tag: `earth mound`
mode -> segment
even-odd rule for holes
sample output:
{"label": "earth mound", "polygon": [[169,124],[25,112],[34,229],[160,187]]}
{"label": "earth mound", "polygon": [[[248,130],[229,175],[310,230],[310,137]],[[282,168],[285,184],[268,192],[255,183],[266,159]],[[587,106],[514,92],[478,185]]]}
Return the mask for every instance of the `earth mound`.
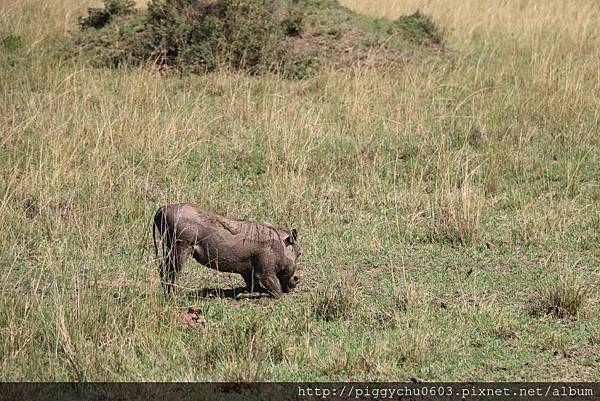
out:
{"label": "earth mound", "polygon": [[425,50],[437,52],[443,50],[443,35],[429,17],[419,12],[393,20],[367,17],[356,13],[340,5],[337,0],[151,0],[146,10],[136,9],[134,0],[104,0],[104,8],[89,8],[88,14],[80,19],[80,30],[70,37],[68,47],[71,53],[82,54],[96,65],[112,67],[150,65],[171,69],[201,73],[225,67],[259,73],[267,71],[281,73],[288,77],[301,79],[315,72],[325,63],[332,63],[339,67],[358,65],[365,63],[382,64],[392,63]]}

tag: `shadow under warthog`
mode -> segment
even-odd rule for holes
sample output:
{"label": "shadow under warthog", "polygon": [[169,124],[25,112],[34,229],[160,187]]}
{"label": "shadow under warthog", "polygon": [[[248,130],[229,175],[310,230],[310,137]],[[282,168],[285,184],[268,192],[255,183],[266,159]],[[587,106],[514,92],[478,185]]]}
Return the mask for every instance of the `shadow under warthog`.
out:
{"label": "shadow under warthog", "polygon": [[248,292],[246,287],[237,287],[233,288],[204,288],[192,290],[187,292],[186,295],[189,299],[202,299],[211,298],[234,299],[240,300],[241,299],[249,299],[272,298],[274,297],[266,291],[260,291]]}

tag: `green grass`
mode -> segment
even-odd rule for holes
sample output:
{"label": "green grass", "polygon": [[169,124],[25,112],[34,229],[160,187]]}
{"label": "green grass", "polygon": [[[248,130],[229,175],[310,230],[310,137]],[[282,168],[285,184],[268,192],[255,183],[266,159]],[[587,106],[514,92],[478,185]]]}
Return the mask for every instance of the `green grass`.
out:
{"label": "green grass", "polygon": [[[206,75],[164,76],[150,68],[97,69],[80,60],[58,58],[56,45],[92,3],[48,0],[44,3],[7,1],[0,11],[0,214],[0,380],[332,380],[600,380],[600,318],[598,308],[600,265],[600,123],[598,67],[600,9],[594,1],[564,1],[559,8],[539,0],[536,14],[505,3],[496,15],[507,16],[518,41],[501,24],[479,25],[491,18],[489,9],[474,7],[460,25],[432,5],[426,11],[448,29],[451,55],[411,58],[392,67],[324,68],[308,79],[293,82],[270,74],[259,78],[221,70]],[[241,277],[218,274],[191,261],[184,267],[181,296],[169,303],[163,297],[150,244],[150,221],[157,207],[167,202],[192,202],[230,216],[297,226],[303,246],[300,287],[279,300],[237,300],[193,296],[195,289],[242,286]],[[190,326],[182,317],[191,307],[205,318]]]}

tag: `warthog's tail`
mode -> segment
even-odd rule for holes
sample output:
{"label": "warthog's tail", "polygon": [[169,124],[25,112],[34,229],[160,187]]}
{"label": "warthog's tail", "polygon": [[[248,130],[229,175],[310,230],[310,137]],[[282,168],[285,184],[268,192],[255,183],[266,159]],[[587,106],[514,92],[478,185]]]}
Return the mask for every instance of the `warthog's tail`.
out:
{"label": "warthog's tail", "polygon": [[[152,232],[154,249],[156,258],[159,258],[158,240],[160,240],[160,244],[162,249],[162,253],[161,255],[163,258],[167,255],[165,247],[165,240],[164,235],[169,233],[165,233],[166,221],[165,213],[163,208],[161,207],[156,213],[154,217],[153,222]],[[167,237],[167,243],[168,241],[168,235]],[[157,231],[158,233],[158,239],[157,236]]]}
{"label": "warthog's tail", "polygon": [[[153,236],[153,242],[155,253],[155,257],[158,257],[158,249],[157,244],[156,231],[159,230],[160,232],[160,228],[158,226],[155,218],[153,222],[152,234]],[[162,238],[161,241],[162,243]]]}
{"label": "warthog's tail", "polygon": [[156,240],[156,228],[157,230],[156,224],[154,221],[153,224],[152,232],[153,238],[153,242],[155,253],[155,257],[158,257],[158,250]]}
{"label": "warthog's tail", "polygon": [[[153,242],[156,258],[159,259],[159,251],[157,241],[157,230],[159,238],[162,252],[160,256],[159,265],[159,272],[161,284],[165,293],[165,295],[170,296],[174,282],[175,277],[171,271],[173,262],[172,261],[172,256],[167,248],[170,248],[171,241],[167,226],[165,208],[161,207],[155,214],[152,228]],[[176,275],[176,270],[173,271]]]}

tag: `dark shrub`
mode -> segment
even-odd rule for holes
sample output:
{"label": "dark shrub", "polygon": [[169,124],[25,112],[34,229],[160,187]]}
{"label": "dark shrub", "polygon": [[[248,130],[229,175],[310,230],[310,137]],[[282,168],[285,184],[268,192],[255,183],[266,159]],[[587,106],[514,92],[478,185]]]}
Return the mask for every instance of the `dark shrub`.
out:
{"label": "dark shrub", "polygon": [[154,56],[157,61],[170,65],[180,65],[193,66],[202,70],[211,70],[220,65],[229,65],[235,68],[248,69],[267,68],[277,64],[283,56],[281,49],[281,42],[283,38],[283,31],[274,14],[276,8],[273,0],[221,0],[213,1],[175,0],[154,0],[149,4],[146,24],[151,34]]}
{"label": "dark shrub", "polygon": [[443,35],[437,26],[430,17],[417,11],[413,14],[399,17],[394,23],[395,29],[402,33],[403,37],[409,41],[421,45],[438,45],[443,43]]}
{"label": "dark shrub", "polygon": [[131,14],[134,10],[135,4],[135,0],[104,0],[104,8],[88,8],[88,16],[80,18],[80,25],[82,29],[92,28],[99,29],[110,23],[113,16],[124,15]]}

